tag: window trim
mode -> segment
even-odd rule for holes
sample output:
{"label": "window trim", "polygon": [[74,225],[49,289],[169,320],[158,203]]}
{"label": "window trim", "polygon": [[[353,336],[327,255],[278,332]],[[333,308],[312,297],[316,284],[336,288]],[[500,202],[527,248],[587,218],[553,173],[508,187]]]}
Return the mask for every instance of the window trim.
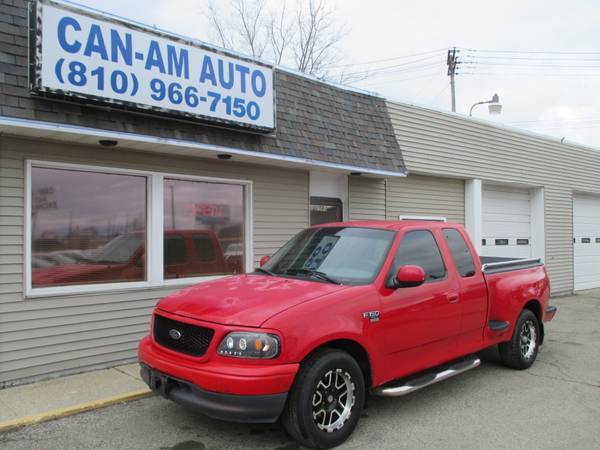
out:
{"label": "window trim", "polygon": [[399,241],[395,251],[394,255],[392,255],[392,263],[390,267],[390,272],[386,278],[388,280],[390,280],[390,277],[395,277],[396,275],[394,268],[396,255],[399,250],[406,235],[412,232],[425,231],[430,233],[432,237],[440,255],[440,258],[444,267],[445,273],[443,278],[428,280],[426,279],[423,285],[445,281],[449,280],[449,273],[448,266],[443,253],[440,247],[440,244],[436,235],[433,230],[425,228],[416,228],[414,229],[409,229],[405,230],[399,238]]}
{"label": "window trim", "polygon": [[[213,275],[165,280],[163,270],[164,194],[164,178],[192,181],[243,185],[244,217],[244,264],[246,272],[251,272],[254,268],[253,241],[253,180],[234,179],[142,170],[125,168],[118,168],[96,165],[26,159],[25,164],[24,215],[24,233],[25,249],[23,261],[24,269],[23,289],[25,298],[31,298],[95,293],[189,285],[218,279],[229,275]],[[140,176],[146,177],[146,280],[142,281],[89,284],[36,288],[32,288],[31,265],[32,254],[31,217],[32,171],[33,167],[56,169],[71,170]]]}

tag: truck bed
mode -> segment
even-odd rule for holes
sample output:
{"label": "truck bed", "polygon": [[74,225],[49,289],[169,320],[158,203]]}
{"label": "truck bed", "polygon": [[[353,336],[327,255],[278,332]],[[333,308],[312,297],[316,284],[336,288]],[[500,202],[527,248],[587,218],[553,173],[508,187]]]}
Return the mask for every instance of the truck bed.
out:
{"label": "truck bed", "polygon": [[480,256],[480,260],[482,265],[482,271],[486,274],[511,271],[525,269],[540,266],[544,265],[543,264],[540,258],[532,258],[528,259],[520,258],[498,257],[490,256]]}

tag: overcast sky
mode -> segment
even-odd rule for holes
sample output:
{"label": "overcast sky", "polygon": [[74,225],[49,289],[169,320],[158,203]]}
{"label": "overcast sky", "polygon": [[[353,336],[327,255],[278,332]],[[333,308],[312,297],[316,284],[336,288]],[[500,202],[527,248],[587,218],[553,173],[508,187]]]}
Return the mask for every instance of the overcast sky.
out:
{"label": "overcast sky", "polygon": [[[446,74],[446,53],[448,48],[455,46],[461,49],[459,59],[462,63],[456,80],[457,112],[467,114],[471,105],[475,102],[489,99],[497,91],[504,109],[500,116],[490,116],[485,106],[476,106],[473,115],[480,118],[537,131],[570,141],[600,147],[600,6],[599,0],[572,0],[568,2],[552,0],[508,0],[489,2],[478,0],[435,1],[351,0],[329,0],[334,6],[340,22],[344,24],[346,32],[339,45],[340,65],[348,64],[347,72],[369,70],[372,76],[355,84],[381,94],[390,99],[450,110],[449,78]],[[205,12],[208,0],[78,0],[79,3],[195,38],[211,41]],[[358,63],[392,58],[399,59],[366,65]]]}

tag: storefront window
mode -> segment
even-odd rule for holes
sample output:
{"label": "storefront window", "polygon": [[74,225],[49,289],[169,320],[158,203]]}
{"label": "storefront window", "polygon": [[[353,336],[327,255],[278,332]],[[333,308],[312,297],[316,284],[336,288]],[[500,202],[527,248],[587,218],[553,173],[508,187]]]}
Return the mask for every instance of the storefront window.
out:
{"label": "storefront window", "polygon": [[32,288],[89,284],[140,281],[146,280],[146,177],[129,175],[37,167],[31,167],[31,284]]}
{"label": "storefront window", "polygon": [[164,179],[164,278],[168,279],[244,272],[244,189],[243,185],[171,179]]}

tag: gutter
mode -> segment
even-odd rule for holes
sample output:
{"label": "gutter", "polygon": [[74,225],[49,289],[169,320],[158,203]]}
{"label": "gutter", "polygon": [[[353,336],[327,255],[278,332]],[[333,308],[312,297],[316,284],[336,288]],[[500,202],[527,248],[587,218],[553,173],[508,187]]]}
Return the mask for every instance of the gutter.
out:
{"label": "gutter", "polygon": [[[65,124],[34,120],[0,116],[0,135],[11,135],[38,139],[42,138],[91,145],[98,145],[98,139],[117,140],[125,148],[144,150],[143,144],[158,146],[162,148],[177,150],[180,155],[209,157],[224,153],[239,156],[242,161],[291,167],[318,168],[340,172],[358,172],[362,174],[383,177],[407,177],[407,171],[397,172],[337,163],[285,155],[259,152],[238,148],[202,143],[195,141],[161,137],[132,133],[108,130]],[[173,152],[157,152],[173,154]]]}

